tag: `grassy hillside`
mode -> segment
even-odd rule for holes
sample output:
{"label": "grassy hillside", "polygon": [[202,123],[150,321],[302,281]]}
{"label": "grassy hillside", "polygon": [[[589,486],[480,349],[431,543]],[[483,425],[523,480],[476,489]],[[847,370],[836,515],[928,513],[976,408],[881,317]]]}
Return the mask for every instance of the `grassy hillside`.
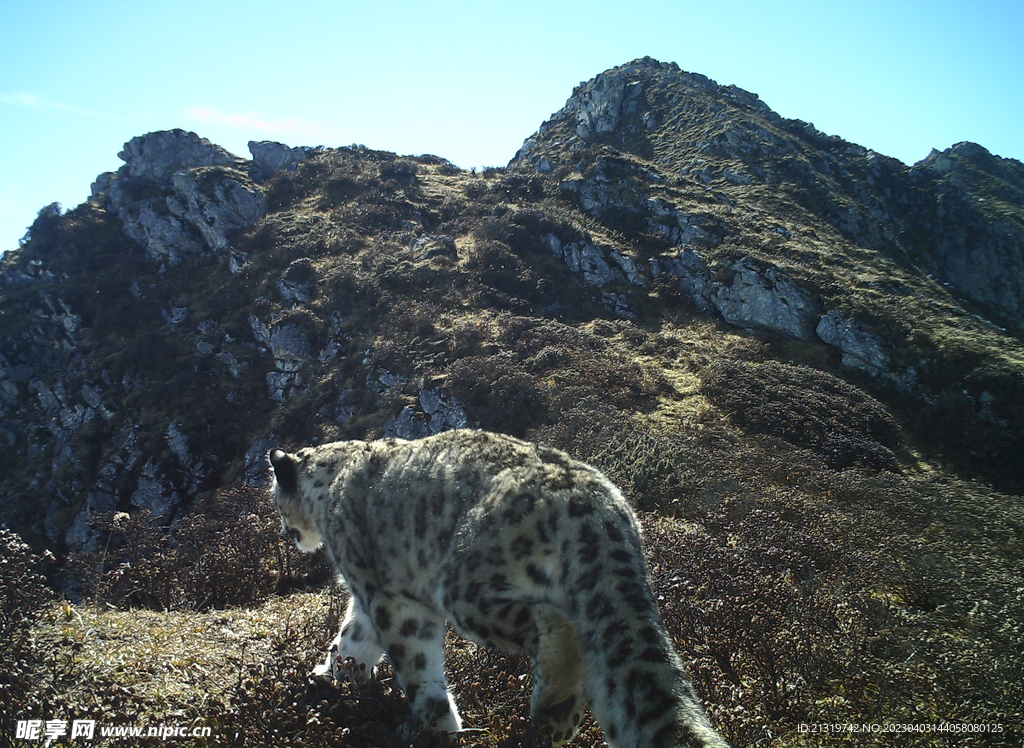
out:
{"label": "grassy hillside", "polygon": [[[427,746],[438,742],[408,730],[408,708],[389,673],[365,686],[315,681],[307,675],[332,637],[344,601],[321,557],[299,557],[281,538],[267,497],[249,482],[264,471],[265,449],[423,431],[446,419],[544,442],[600,467],[641,513],[654,583],[664,617],[716,725],[735,746],[888,745],[1017,745],[1024,736],[1024,594],[1020,585],[1024,531],[1019,454],[1024,444],[1024,344],[987,309],[927,274],[894,225],[918,226],[878,195],[926,189],[895,165],[773,117],[741,95],[715,101],[750,113],[744,136],[664,89],[650,89],[651,129],[624,128],[573,147],[575,121],[554,119],[523,152],[549,167],[463,171],[434,156],[406,157],[361,148],[321,149],[260,186],[269,210],[256,224],[232,233],[230,253],[187,253],[178,264],[147,257],[101,200],[41,215],[26,246],[4,257],[0,310],[0,393],[8,458],[0,476],[4,529],[0,693],[0,743],[14,735],[16,719],[96,719],[98,723],[209,726],[213,736],[181,744]],[[821,316],[835,310],[885,344],[885,370],[853,366],[847,353],[817,337],[794,338],[728,322],[680,276],[655,270],[692,256],[701,256],[709,288],[722,289],[749,266],[806,295]],[[512,746],[528,711],[529,667],[452,636],[448,672],[468,727],[465,746]],[[802,724],[975,725],[964,730],[822,734]],[[1018,195],[1011,186],[990,192],[1004,214]],[[574,745],[601,746],[601,731],[588,723]],[[751,132],[761,140],[757,152],[741,148]]]}

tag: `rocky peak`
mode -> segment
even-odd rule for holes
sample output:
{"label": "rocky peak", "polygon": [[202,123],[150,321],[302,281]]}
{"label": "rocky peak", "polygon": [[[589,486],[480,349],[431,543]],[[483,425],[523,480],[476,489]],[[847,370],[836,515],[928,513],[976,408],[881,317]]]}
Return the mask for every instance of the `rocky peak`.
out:
{"label": "rocky peak", "polygon": [[643,94],[652,73],[657,71],[678,72],[678,68],[661,64],[648,57],[614,69],[576,87],[559,116],[576,121],[575,133],[585,141],[597,134],[611,132],[618,128],[625,118],[635,114],[646,103]]}
{"label": "rocky peak", "polygon": [[126,143],[119,157],[127,163],[116,172],[100,175],[92,187],[92,200],[119,217],[128,236],[141,246],[151,258],[177,266],[187,256],[208,251],[230,254],[230,233],[255,224],[267,211],[267,199],[248,175],[245,160],[193,133],[176,129],[136,137]]}
{"label": "rocky peak", "polygon": [[1007,217],[1014,217],[1024,225],[1024,211],[1019,211],[1019,206],[1024,205],[1024,164],[1014,159],[1005,159],[991,153],[981,145],[969,142],[961,142],[942,152],[933,149],[928,157],[917,163],[914,168],[926,170],[970,194],[978,202],[981,209],[998,208]]}
{"label": "rocky peak", "polygon": [[[664,63],[645,57],[607,71],[577,86],[563,108],[542,125],[538,132],[526,140],[510,165],[548,171],[560,162],[579,154],[588,144],[603,143],[649,157],[666,141],[666,132],[683,130],[689,120],[704,125],[707,117],[723,121],[727,119],[721,113],[733,109],[758,113],[779,120],[755,95],[733,86],[723,87],[705,76],[682,71],[675,63]],[[709,144],[703,141],[689,144],[699,146]],[[683,122],[678,121],[678,115],[685,115]]]}
{"label": "rocky peak", "polygon": [[241,167],[245,162],[225,149],[194,133],[178,129],[155,132],[132,138],[118,155],[126,164],[126,174],[158,184],[164,183],[177,172],[200,167],[213,166]]}
{"label": "rocky peak", "polygon": [[914,257],[924,269],[970,300],[996,312],[1001,324],[1024,331],[1024,163],[996,156],[980,145],[963,141],[942,152],[934,150],[911,170],[909,176],[920,196],[911,207],[910,240]]}
{"label": "rocky peak", "polygon": [[[810,123],[782,118],[751,93],[646,57],[609,70],[576,87],[567,103],[526,140],[509,167],[552,175],[586,212],[615,230],[639,226],[700,254],[715,249],[706,261],[736,269],[732,255],[717,263],[715,253],[727,251],[743,231],[719,209],[709,211],[708,204],[738,206],[789,225],[815,226],[816,235],[852,243],[942,281],[964,298],[993,312],[1004,327],[1024,329],[1024,164],[992,155],[974,143],[960,143],[912,167],[820,131]],[[777,257],[759,257],[760,248],[778,242],[771,233],[742,248],[766,268],[777,262]],[[778,223],[773,231],[783,236],[794,254],[802,253],[790,229]],[[811,280],[813,265],[784,272],[798,281]],[[679,192],[705,194],[699,211],[691,199],[677,200]],[[813,329],[808,319],[798,329]]]}
{"label": "rocky peak", "polygon": [[915,164],[915,168],[927,168],[943,174],[953,171],[956,167],[971,164],[985,167],[992,171],[1004,170],[1009,174],[1017,172],[1016,180],[1020,180],[1021,172],[1024,167],[1020,162],[1013,159],[1005,159],[995,155],[979,144],[967,141],[962,141],[941,152],[936,149],[932,150],[926,158]]}

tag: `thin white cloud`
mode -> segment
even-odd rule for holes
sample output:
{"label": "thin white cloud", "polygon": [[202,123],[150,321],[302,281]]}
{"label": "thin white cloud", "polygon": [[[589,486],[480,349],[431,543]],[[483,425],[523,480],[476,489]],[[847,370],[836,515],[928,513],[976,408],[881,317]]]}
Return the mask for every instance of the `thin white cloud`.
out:
{"label": "thin white cloud", "polygon": [[223,112],[213,107],[195,106],[181,112],[182,117],[205,124],[223,126],[248,132],[256,132],[279,136],[294,136],[304,138],[314,138],[332,141],[342,140],[347,133],[342,130],[332,130],[301,118],[289,117],[282,119],[268,119],[258,115],[246,113],[233,113]]}
{"label": "thin white cloud", "polygon": [[7,104],[11,104],[40,109],[44,107],[40,98],[32,94],[28,94],[23,92],[18,92],[14,94],[9,94],[0,92],[0,102]]}
{"label": "thin white cloud", "polygon": [[19,91],[12,94],[0,92],[0,103],[46,112],[58,112],[95,119],[111,120],[118,119],[113,115],[73,106],[44,98],[34,94]]}
{"label": "thin white cloud", "polygon": [[22,214],[27,210],[27,206],[23,201],[13,198],[0,197],[0,218],[6,218],[9,216],[16,216]]}

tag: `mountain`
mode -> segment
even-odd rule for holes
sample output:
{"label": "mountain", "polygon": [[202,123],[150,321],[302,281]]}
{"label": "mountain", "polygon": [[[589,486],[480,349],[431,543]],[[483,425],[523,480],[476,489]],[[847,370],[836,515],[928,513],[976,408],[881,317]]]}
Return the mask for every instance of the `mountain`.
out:
{"label": "mountain", "polygon": [[[553,419],[538,410],[549,398],[526,387],[505,422],[487,412],[494,383],[473,380],[489,371],[476,363],[510,348],[495,324],[580,323],[604,318],[657,326],[665,313],[664,288],[681,297],[673,310],[693,310],[772,339],[800,341],[842,378],[865,382],[924,422],[904,425],[959,468],[1019,491],[1022,404],[1020,340],[1024,283],[1024,166],[964,143],[910,167],[775,114],[753,95],[645,58],[609,71],[577,88],[565,106],[528,139],[508,168],[473,176],[435,157],[401,158],[360,148],[295,149],[253,143],[254,161],[240,159],[188,132],[152,133],[126,143],[121,170],[98,177],[91,201],[62,215],[56,205],[42,209],[23,248],[4,259],[0,356],[3,441],[11,454],[3,469],[4,519],[40,543],[80,545],[88,516],[117,508],[148,508],[167,521],[197,496],[259,471],[264,446],[381,431],[390,419],[424,430],[433,393],[455,411],[448,424],[471,422],[525,434]],[[963,421],[963,428],[935,440],[931,422]],[[380,398],[390,392],[410,401],[389,404]],[[508,365],[519,373],[521,352]]]}
{"label": "mountain", "polygon": [[[38,549],[50,548],[61,558],[103,547],[102,518],[120,510],[172,528],[234,486],[263,480],[267,449],[381,435],[412,437],[474,425],[543,441],[599,465],[652,517],[648,535],[671,546],[681,530],[707,557],[672,557],[760,579],[722,599],[764,601],[764,582],[787,601],[847,589],[851,613],[901,632],[889,650],[860,652],[880,668],[914,658],[913,634],[931,625],[944,642],[926,645],[952,671],[934,708],[950,721],[1005,706],[1013,697],[980,697],[990,678],[1011,684],[1005,653],[1020,643],[1020,632],[986,627],[1022,618],[1012,570],[1021,558],[1024,414],[1024,165],[962,142],[911,167],[772,112],[754,95],[645,57],[582,83],[505,167],[467,173],[438,156],[400,156],[359,146],[295,148],[255,141],[246,160],[183,130],[145,134],[125,144],[119,171],[97,177],[90,201],[65,212],[56,204],[41,210],[23,246],[0,259],[0,520]],[[743,628],[744,609],[691,620],[705,640],[697,685],[734,705],[756,700],[762,725],[772,697],[738,696],[749,673],[773,666]],[[922,695],[940,671],[916,662],[899,670]],[[739,660],[714,647],[723,625],[748,648]],[[858,628],[833,606],[829,637]],[[974,670],[971,658],[996,658],[995,676]],[[664,584],[675,573],[655,563]]]}
{"label": "mountain", "polygon": [[[766,259],[782,265],[775,233],[813,253],[796,260],[806,275],[809,266],[838,264],[829,246],[805,246],[816,242],[870,250],[914,276],[930,274],[968,301],[984,308],[986,315],[1020,332],[1024,295],[1024,247],[1020,235],[1024,224],[1024,164],[991,155],[979,146],[963,142],[941,154],[936,152],[909,170],[895,160],[821,133],[808,123],[780,118],[754,95],[647,59],[611,70],[578,88],[565,106],[528,139],[511,164],[548,173],[572,190],[574,178],[583,177],[580,205],[591,214],[632,220],[637,229],[671,234],[685,218],[667,213],[666,203],[689,210],[690,227],[706,221],[712,245],[729,239],[733,252],[764,253]],[[701,193],[733,208],[741,207],[750,218],[746,226],[729,221],[714,231],[715,216],[693,200]],[[829,276],[806,277],[837,306],[856,302],[827,292]],[[615,187],[639,176],[635,189],[615,192]],[[611,191],[596,187],[610,181]]]}

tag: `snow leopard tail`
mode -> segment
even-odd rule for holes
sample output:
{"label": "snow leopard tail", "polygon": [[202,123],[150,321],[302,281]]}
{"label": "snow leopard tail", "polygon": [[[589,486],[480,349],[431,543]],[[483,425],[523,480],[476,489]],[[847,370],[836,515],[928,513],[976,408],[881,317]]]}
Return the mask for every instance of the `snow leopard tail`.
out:
{"label": "snow leopard tail", "polygon": [[567,575],[570,607],[581,655],[583,690],[593,714],[605,732],[608,744],[616,748],[729,748],[711,725],[689,680],[662,621],[649,581],[637,522],[617,491],[612,487],[611,513],[618,521],[608,519],[608,513],[598,511],[588,517],[588,502],[575,505],[584,516],[576,539],[568,553],[578,554],[565,565],[576,572]]}

